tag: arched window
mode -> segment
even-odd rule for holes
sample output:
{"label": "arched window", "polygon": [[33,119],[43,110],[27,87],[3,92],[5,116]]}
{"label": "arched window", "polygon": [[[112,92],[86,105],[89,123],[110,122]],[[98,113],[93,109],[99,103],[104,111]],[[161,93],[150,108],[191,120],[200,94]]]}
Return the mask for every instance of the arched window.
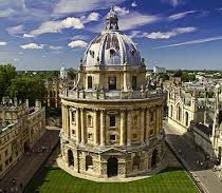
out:
{"label": "arched window", "polygon": [[189,115],[187,111],[185,114],[185,123],[187,127],[189,123]]}
{"label": "arched window", "polygon": [[139,170],[140,168],[140,157],[138,156],[134,156],[133,159],[133,170]]}
{"label": "arched window", "polygon": [[158,151],[156,149],[152,152],[151,163],[151,167],[156,167],[157,161]]}
{"label": "arched window", "polygon": [[177,108],[176,112],[177,111],[176,117],[178,121],[181,121],[181,116],[182,110],[181,112],[181,108],[178,104]]}
{"label": "arched window", "polygon": [[87,81],[87,85],[88,89],[92,89],[92,76],[88,76]]}
{"label": "arched window", "polygon": [[86,157],[86,170],[93,169],[93,160],[92,156],[88,155]]}
{"label": "arched window", "polygon": [[74,166],[74,158],[73,153],[71,149],[69,149],[68,152],[68,166]]}
{"label": "arched window", "polygon": [[173,105],[171,105],[170,111],[171,109],[170,116],[171,117],[173,117]]}

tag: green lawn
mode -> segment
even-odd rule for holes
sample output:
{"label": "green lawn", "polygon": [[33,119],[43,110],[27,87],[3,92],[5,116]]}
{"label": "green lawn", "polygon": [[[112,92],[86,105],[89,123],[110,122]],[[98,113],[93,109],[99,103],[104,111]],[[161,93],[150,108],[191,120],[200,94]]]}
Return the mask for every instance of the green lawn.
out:
{"label": "green lawn", "polygon": [[158,174],[152,177],[144,179],[131,182],[123,183],[109,183],[95,182],[77,178],[70,175],[59,168],[45,167],[37,176],[33,178],[27,189],[24,193],[198,193],[197,189],[184,170],[178,169],[171,169],[165,170]]}

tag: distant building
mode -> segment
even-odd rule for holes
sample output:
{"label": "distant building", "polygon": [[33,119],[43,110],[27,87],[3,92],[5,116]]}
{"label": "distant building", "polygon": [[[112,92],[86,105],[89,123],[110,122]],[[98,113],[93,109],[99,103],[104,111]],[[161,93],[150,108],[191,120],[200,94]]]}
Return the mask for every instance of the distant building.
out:
{"label": "distant building", "polygon": [[166,69],[162,67],[154,66],[153,69],[153,73],[158,74],[166,73]]}
{"label": "distant building", "polygon": [[15,165],[25,152],[28,152],[36,143],[39,139],[45,132],[45,108],[41,107],[41,103],[37,100],[35,107],[29,107],[28,99],[25,104],[20,102],[16,99],[3,98],[2,102],[0,106],[0,179]]}
{"label": "distant building", "polygon": [[64,80],[65,79],[69,76],[68,75],[67,71],[65,67],[61,67],[60,70],[60,79]]}

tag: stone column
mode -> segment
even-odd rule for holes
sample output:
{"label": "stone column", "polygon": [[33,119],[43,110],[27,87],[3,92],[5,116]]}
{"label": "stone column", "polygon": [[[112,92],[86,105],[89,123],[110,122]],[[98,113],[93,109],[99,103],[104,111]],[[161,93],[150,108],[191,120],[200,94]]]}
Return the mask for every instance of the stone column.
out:
{"label": "stone column", "polygon": [[94,144],[97,145],[99,144],[99,126],[98,115],[98,111],[95,111],[94,114],[94,120],[93,118],[94,122],[94,136],[95,136],[94,140]]}
{"label": "stone column", "polygon": [[105,111],[102,110],[100,113],[100,144],[101,146],[105,146],[106,140],[106,122],[105,115]]}
{"label": "stone column", "polygon": [[125,145],[126,139],[125,141],[126,137],[125,135],[126,133],[126,112],[125,111],[121,111],[120,116],[120,145],[123,145],[121,146]]}
{"label": "stone column", "polygon": [[77,109],[76,112],[76,143],[79,144],[81,140],[81,120],[80,113],[80,109]]}
{"label": "stone column", "polygon": [[145,122],[144,116],[145,116],[144,110],[143,108],[140,112],[140,118],[141,124],[140,122],[141,136],[141,144],[145,143],[144,142],[144,132],[145,128],[144,130]]}
{"label": "stone column", "polygon": [[146,115],[146,137],[145,141],[148,142],[149,141],[149,137],[150,123],[150,113],[148,109],[147,108]]}
{"label": "stone column", "polygon": [[128,111],[127,116],[127,146],[131,146],[131,135],[132,121],[132,116],[131,111]]}
{"label": "stone column", "polygon": [[81,116],[81,143],[84,145],[86,143],[86,139],[85,135],[86,131],[84,130],[86,129],[85,126],[85,113],[84,109],[81,109],[81,114],[80,112]]}

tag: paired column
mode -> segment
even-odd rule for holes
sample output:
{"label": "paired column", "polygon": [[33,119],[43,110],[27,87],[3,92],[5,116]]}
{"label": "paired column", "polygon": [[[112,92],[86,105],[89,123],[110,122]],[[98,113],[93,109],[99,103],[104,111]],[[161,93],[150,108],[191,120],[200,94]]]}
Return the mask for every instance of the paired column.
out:
{"label": "paired column", "polygon": [[130,146],[131,144],[131,137],[132,123],[132,115],[130,111],[128,111],[127,116],[127,145]]}
{"label": "paired column", "polygon": [[105,115],[105,111],[102,110],[100,113],[100,133],[101,131],[100,136],[100,144],[101,146],[105,146],[106,138],[106,124]]}
{"label": "paired column", "polygon": [[85,121],[86,123],[85,118],[85,113],[84,109],[82,109],[80,110],[81,118],[81,143],[84,144],[86,143],[86,139],[85,134],[86,134],[85,129]]}
{"label": "paired column", "polygon": [[141,124],[140,122],[141,132],[141,142],[143,145],[144,141],[144,137],[145,123],[145,114],[143,109],[142,109],[140,114],[141,118],[140,117]]}
{"label": "paired column", "polygon": [[80,113],[80,109],[77,109],[76,112],[76,140],[77,144],[79,144],[81,140],[81,124]]}
{"label": "paired column", "polygon": [[120,145],[123,145],[121,146],[125,145],[126,138],[125,133],[126,135],[126,112],[125,111],[121,111],[120,116]]}
{"label": "paired column", "polygon": [[94,140],[94,144],[97,145],[99,144],[99,126],[98,115],[98,111],[95,111],[94,114],[94,137],[95,135]]}
{"label": "paired column", "polygon": [[128,76],[127,72],[124,72],[124,80],[123,78],[124,82],[123,84],[124,88],[124,91],[127,91],[128,89],[128,82],[127,78],[128,80]]}
{"label": "paired column", "polygon": [[149,136],[150,124],[150,113],[148,109],[147,108],[146,115],[146,142],[150,141],[149,140]]}

